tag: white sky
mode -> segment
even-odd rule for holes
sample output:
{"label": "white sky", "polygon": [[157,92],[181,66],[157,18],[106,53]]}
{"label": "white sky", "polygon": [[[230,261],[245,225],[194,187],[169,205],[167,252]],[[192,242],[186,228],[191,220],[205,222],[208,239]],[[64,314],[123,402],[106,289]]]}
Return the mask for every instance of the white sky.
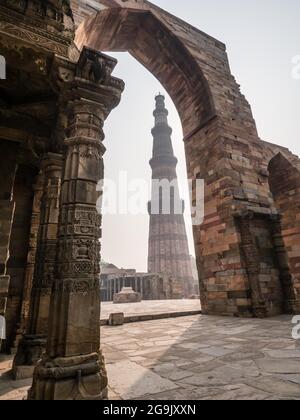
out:
{"label": "white sky", "polygon": [[[251,105],[261,138],[287,147],[300,156],[300,81],[292,78],[292,58],[300,54],[300,0],[253,0],[249,1],[233,0],[210,0],[209,2],[201,0],[155,0],[154,3],[183,19],[226,44],[232,71]],[[181,126],[177,112],[170,98],[155,78],[127,53],[112,53],[120,61],[114,73],[125,81],[126,87],[121,103],[108,119],[105,127],[107,152],[105,158],[106,178],[118,179],[119,171],[127,171],[129,179],[141,179],[150,180],[151,174],[149,163],[152,151],[152,141],[151,130],[153,123],[154,96],[160,91],[167,95],[166,103],[170,113],[169,122],[173,129],[173,142],[175,153],[179,160],[178,173],[183,197],[187,202],[185,160]],[[149,217],[145,216],[105,216],[103,223],[102,255],[104,260],[125,268],[135,268],[140,271],[147,271],[148,235]],[[191,228],[188,213],[186,219],[191,253],[194,253]]]}

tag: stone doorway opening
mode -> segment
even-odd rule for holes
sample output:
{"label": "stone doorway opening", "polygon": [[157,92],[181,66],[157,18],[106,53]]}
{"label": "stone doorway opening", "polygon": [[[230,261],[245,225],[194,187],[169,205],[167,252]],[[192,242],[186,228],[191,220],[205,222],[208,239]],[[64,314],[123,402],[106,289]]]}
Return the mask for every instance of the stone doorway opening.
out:
{"label": "stone doorway opening", "polygon": [[[203,178],[205,182],[205,218],[202,226],[194,226],[194,237],[200,286],[201,303],[203,313],[240,316],[265,316],[279,314],[290,304],[281,302],[279,274],[277,251],[273,245],[274,225],[273,220],[277,213],[265,173],[265,154],[270,145],[259,139],[249,104],[241,94],[240,89],[230,71],[226,50],[223,44],[181,21],[149,3],[139,2],[122,4],[116,2],[103,2],[104,10],[84,20],[77,29],[75,41],[79,48],[87,46],[96,50],[115,52],[128,52],[157,78],[172,98],[179,115],[183,129],[189,179],[195,180]],[[249,228],[254,251],[258,256],[274,262],[269,264],[270,272],[258,273],[257,267],[266,265],[266,261],[250,261],[247,255],[247,232]],[[262,297],[264,286],[264,277],[269,279],[273,275],[274,285]],[[248,214],[254,214],[255,221],[250,223],[244,221]],[[256,266],[254,277],[251,271],[252,262]]]}
{"label": "stone doorway opening", "polygon": [[[118,65],[115,71],[116,76],[124,79],[126,87],[120,104],[108,120],[106,126],[106,152],[104,156],[105,178],[114,185],[111,190],[104,189],[102,231],[101,302],[112,302],[115,294],[120,293],[123,287],[132,287],[136,292],[141,293],[143,300],[150,301],[196,297],[199,293],[197,280],[192,271],[189,276],[187,272],[195,261],[190,255],[195,255],[190,213],[190,204],[184,147],[181,124],[176,108],[167,94],[163,93],[167,121],[156,126],[154,116],[156,103],[154,93],[163,91],[163,87],[149,72],[127,53],[117,53]],[[158,217],[149,224],[148,203],[151,199],[151,178],[160,181],[162,177],[179,183],[179,199],[184,201],[184,220],[180,220],[180,215],[169,215]],[[166,140],[167,146],[156,150],[156,158],[159,166],[153,175],[151,166],[155,143],[162,145]],[[174,166],[178,160],[176,167],[170,167],[165,158],[167,154],[174,155]],[[117,200],[111,200],[111,191],[117,191]],[[190,284],[186,291],[178,288],[183,283]],[[120,193],[123,184],[128,186],[127,191]],[[143,184],[143,191],[135,186]],[[126,203],[121,200],[125,194],[127,198]],[[136,194],[139,198],[136,206]],[[187,246],[187,235],[190,241]],[[168,130],[167,137],[164,130]]]}

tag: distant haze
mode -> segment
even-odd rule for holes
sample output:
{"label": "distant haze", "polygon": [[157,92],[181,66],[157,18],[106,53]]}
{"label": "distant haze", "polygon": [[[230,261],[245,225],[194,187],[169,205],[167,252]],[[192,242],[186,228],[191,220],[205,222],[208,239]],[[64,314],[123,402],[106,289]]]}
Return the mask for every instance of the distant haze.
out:
{"label": "distant haze", "polygon": [[[227,47],[232,72],[251,105],[261,138],[287,147],[300,156],[300,80],[292,79],[292,58],[300,54],[300,0],[266,0],[262,1],[218,0],[203,1],[187,0],[155,0],[154,3],[225,43]],[[110,116],[105,127],[107,152],[105,156],[105,177],[117,180],[119,171],[127,171],[129,179],[150,179],[151,171],[149,166],[152,150],[152,139],[151,130],[153,123],[154,96],[160,91],[166,95],[166,104],[169,110],[169,124],[173,129],[173,144],[175,153],[179,161],[178,172],[183,199],[188,203],[189,198],[186,189],[186,168],[181,125],[176,109],[167,94],[155,78],[127,53],[112,53],[119,61],[114,74],[124,80],[126,85],[121,104]],[[140,271],[147,271],[148,235],[148,216],[143,216],[105,216],[103,223],[102,253],[104,260],[115,264],[120,267],[135,268]],[[187,211],[186,220],[191,254],[194,254],[191,226]]]}

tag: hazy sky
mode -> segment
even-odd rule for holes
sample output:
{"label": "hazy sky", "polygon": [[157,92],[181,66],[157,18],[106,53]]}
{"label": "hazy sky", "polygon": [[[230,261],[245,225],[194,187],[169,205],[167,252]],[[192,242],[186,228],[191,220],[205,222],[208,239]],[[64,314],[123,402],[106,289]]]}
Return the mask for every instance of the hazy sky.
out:
{"label": "hazy sky", "polygon": [[[209,2],[200,0],[155,0],[154,3],[192,24],[203,31],[225,43],[227,47],[231,69],[251,105],[261,139],[284,145],[300,156],[300,81],[292,78],[292,58],[300,55],[300,0],[253,0],[249,1],[233,0],[210,0]],[[181,126],[177,112],[172,102],[156,79],[127,53],[112,53],[120,61],[114,74],[124,80],[126,85],[121,104],[110,116],[105,127],[107,152],[105,156],[106,178],[117,180],[120,171],[127,171],[129,179],[150,179],[151,173],[149,165],[152,149],[151,129],[153,125],[154,96],[160,91],[167,95],[166,103],[170,113],[169,122],[173,129],[173,142],[175,153],[179,160],[178,171],[183,197],[187,202],[185,160]],[[148,232],[149,217],[145,216],[105,216],[103,223],[102,255],[104,259],[121,267],[135,268],[141,271],[147,270]],[[194,253],[191,229],[188,213],[186,217],[190,246],[190,253]]]}

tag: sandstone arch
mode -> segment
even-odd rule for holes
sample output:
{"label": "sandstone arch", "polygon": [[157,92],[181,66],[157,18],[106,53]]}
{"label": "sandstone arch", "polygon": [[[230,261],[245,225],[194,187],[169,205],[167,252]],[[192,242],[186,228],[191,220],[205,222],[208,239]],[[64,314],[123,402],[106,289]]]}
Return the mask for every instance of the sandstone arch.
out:
{"label": "sandstone arch", "polygon": [[213,99],[210,89],[201,69],[194,58],[175,34],[171,32],[161,19],[149,11],[142,11],[131,9],[112,8],[105,10],[83,22],[77,31],[76,42],[80,49],[85,46],[101,51],[127,51],[150,71],[161,83],[166,89],[175,103],[181,119],[184,133],[187,137],[195,129],[204,124],[216,115]]}
{"label": "sandstone arch", "polygon": [[202,307],[204,312],[211,313],[238,315],[262,315],[257,302],[253,303],[247,268],[248,263],[240,243],[244,241],[239,226],[239,218],[251,210],[259,220],[262,214],[269,217],[276,212],[268,187],[267,179],[259,175],[264,172],[265,144],[259,139],[250,107],[231,73],[224,44],[146,1],[99,1],[102,10],[81,22],[76,32],[75,42],[80,49],[84,46],[103,51],[127,51],[148,69],[164,86],[174,101],[181,119],[185,138],[185,145],[189,179],[201,178],[205,179],[205,218],[202,226],[195,226],[194,233],[200,280]]}
{"label": "sandstone arch", "polygon": [[[187,137],[217,115],[224,115],[224,109],[233,120],[237,110],[244,105],[248,105],[243,96],[239,94],[239,88],[231,74],[225,45],[221,42],[198,30],[147,1],[98,1],[105,8],[81,22],[76,32],[75,42],[81,50],[84,45],[101,51],[127,51],[149,70],[164,86],[174,101],[182,121],[184,135]],[[250,109],[244,116],[244,122],[256,132]]]}

